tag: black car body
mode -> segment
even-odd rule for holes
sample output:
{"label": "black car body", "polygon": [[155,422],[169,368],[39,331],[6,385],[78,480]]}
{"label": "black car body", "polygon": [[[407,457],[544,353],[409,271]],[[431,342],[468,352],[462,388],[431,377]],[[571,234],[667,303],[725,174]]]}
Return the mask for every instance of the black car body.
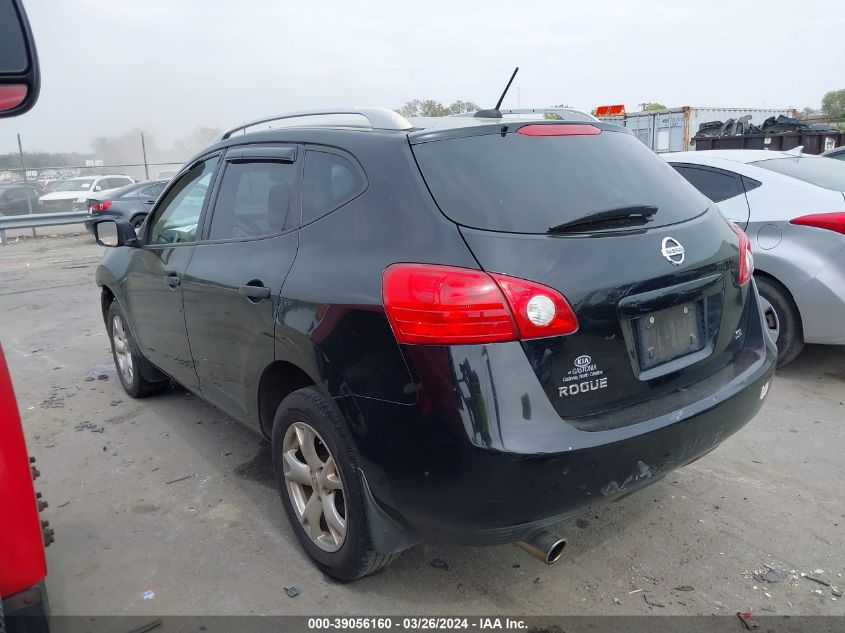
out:
{"label": "black car body", "polygon": [[38,202],[38,198],[45,193],[44,188],[39,184],[35,182],[28,182],[19,181],[12,183],[0,183],[0,215],[19,215],[39,211]]}
{"label": "black car body", "polygon": [[[108,328],[128,330],[115,344],[131,351],[142,384],[128,386],[142,396],[168,376],[273,440],[279,472],[288,444],[276,432],[292,409],[305,420],[314,407],[334,421],[337,439],[318,437],[332,451],[351,452],[355,475],[344,472],[345,523],[366,531],[367,546],[383,558],[352,568],[313,546],[291,513],[300,541],[325,571],[346,579],[370,572],[406,546],[432,535],[473,544],[519,541],[593,504],[622,497],[709,452],[758,413],[773,374],[775,347],[763,329],[747,239],[710,203],[624,128],[599,122],[455,118],[431,127],[413,127],[384,113],[365,113],[373,127],[311,126],[226,136],[190,163],[167,188],[136,240],[122,231],[96,272]],[[255,189],[234,195],[226,179],[253,172]],[[366,518],[356,517],[352,493],[359,493]]]}
{"label": "black car body", "polygon": [[120,188],[110,192],[105,196],[93,196],[87,199],[88,212],[91,217],[84,220],[83,225],[91,233],[93,220],[104,218],[122,219],[127,221],[135,227],[140,227],[144,220],[169,181],[165,180],[155,180],[137,182]]}

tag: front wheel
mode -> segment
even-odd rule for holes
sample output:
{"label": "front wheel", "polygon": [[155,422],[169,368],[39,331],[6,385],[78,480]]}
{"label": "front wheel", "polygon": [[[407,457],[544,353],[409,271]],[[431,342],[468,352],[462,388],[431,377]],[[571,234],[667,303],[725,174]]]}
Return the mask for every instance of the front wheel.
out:
{"label": "front wheel", "polygon": [[313,388],[303,388],[288,395],[279,406],[274,421],[272,436],[273,461],[282,502],[291,525],[301,545],[323,572],[339,580],[348,581],[370,574],[387,565],[395,556],[378,554],[372,545],[357,464],[357,450],[342,420],[331,402]]}
{"label": "front wheel", "polygon": [[803,333],[800,314],[788,291],[778,282],[767,277],[757,276],[755,280],[762,300],[761,307],[768,332],[777,345],[778,353],[778,366],[784,366],[795,359],[804,347]]}
{"label": "front wheel", "polygon": [[116,300],[110,304],[107,316],[107,328],[111,344],[114,362],[119,380],[127,394],[135,398],[141,398],[163,391],[168,385],[168,380],[148,381],[142,376],[141,367],[148,362],[138,353],[134,343],[124,315]]}

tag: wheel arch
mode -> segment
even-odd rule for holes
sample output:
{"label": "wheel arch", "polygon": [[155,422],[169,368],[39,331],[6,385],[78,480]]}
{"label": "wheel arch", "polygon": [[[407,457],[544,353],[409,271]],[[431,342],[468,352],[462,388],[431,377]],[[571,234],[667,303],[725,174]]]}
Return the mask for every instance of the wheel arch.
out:
{"label": "wheel arch", "polygon": [[259,381],[258,396],[258,410],[259,426],[262,433],[268,440],[271,436],[273,423],[277,409],[284,398],[292,392],[305,387],[316,386],[317,382],[302,368],[289,361],[276,360],[265,368]]}
{"label": "wheel arch", "polygon": [[755,278],[760,277],[764,278],[778,285],[784,292],[787,297],[795,308],[801,330],[803,333],[803,317],[801,313],[801,309],[793,294],[788,287],[788,286],[775,276],[768,272],[755,268],[753,275]]}
{"label": "wheel arch", "polygon": [[101,287],[101,296],[100,298],[102,315],[104,324],[107,324],[107,320],[109,308],[112,302],[116,300],[115,293],[106,285],[104,283]]}

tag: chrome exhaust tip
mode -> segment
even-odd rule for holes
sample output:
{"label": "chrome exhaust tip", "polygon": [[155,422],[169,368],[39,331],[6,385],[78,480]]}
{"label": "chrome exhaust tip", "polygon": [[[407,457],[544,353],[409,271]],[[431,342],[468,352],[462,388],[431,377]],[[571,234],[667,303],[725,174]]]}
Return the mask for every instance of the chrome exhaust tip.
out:
{"label": "chrome exhaust tip", "polygon": [[547,531],[543,530],[522,541],[517,541],[514,545],[548,565],[551,565],[558,561],[562,556],[567,543],[566,539]]}

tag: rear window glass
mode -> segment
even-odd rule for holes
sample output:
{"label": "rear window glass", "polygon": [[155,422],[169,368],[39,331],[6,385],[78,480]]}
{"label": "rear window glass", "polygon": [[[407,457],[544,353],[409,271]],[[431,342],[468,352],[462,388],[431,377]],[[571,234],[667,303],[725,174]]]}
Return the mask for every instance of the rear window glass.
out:
{"label": "rear window glass", "polygon": [[334,210],[351,200],[363,191],[365,184],[360,174],[350,161],[340,155],[324,152],[310,150],[306,152],[302,192],[302,224],[305,224]]}
{"label": "rear window glass", "polygon": [[796,157],[792,158],[782,158],[753,162],[755,166],[796,178],[817,186],[838,191],[845,191],[845,163],[820,157]]}
{"label": "rear window glass", "polygon": [[699,191],[716,203],[741,195],[746,192],[738,175],[702,168],[693,167],[685,165],[673,165],[676,170]]}
{"label": "rear window glass", "polygon": [[599,135],[534,137],[514,133],[464,137],[433,141],[412,146],[418,163],[439,207],[452,220],[466,226],[490,230],[523,233],[544,233],[551,227],[597,212],[623,206],[641,205],[656,206],[658,210],[649,226],[660,226],[686,220],[703,212],[710,203],[659,157],[628,133],[604,131]]}

